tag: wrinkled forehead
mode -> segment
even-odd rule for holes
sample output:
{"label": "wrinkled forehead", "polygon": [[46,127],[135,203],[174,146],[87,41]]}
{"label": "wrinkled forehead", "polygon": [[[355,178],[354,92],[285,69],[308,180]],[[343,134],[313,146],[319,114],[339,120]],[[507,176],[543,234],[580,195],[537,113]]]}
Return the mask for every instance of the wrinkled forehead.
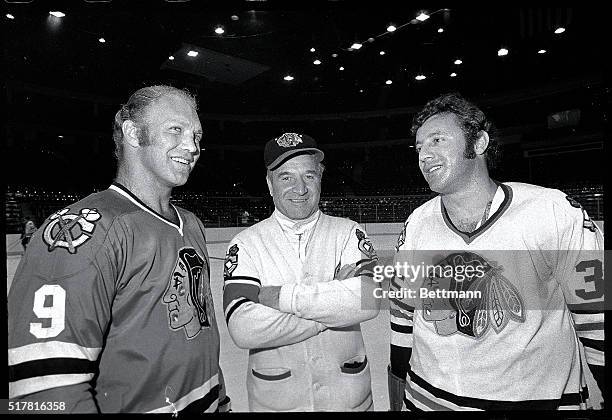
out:
{"label": "wrinkled forehead", "polygon": [[145,118],[150,122],[159,122],[167,120],[173,120],[195,126],[201,129],[201,125],[199,117],[196,110],[194,101],[183,95],[176,93],[170,93],[162,96],[148,106],[145,113]]}

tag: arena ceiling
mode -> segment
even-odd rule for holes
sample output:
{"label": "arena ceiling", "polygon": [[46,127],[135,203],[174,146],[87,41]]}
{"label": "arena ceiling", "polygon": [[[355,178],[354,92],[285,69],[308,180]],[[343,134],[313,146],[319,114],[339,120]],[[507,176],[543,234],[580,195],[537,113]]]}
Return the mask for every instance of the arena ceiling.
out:
{"label": "arena ceiling", "polygon": [[[70,95],[91,95],[119,104],[130,91],[145,84],[163,82],[191,88],[199,93],[201,111],[212,114],[310,114],[377,110],[416,106],[439,92],[457,90],[471,97],[504,98],[510,92],[536,92],[569,84],[602,84],[607,54],[602,6],[524,7],[434,2],[338,1],[279,2],[275,1],[87,1],[4,0],[2,17],[4,67],[8,84],[26,85]],[[49,11],[62,11],[63,17],[51,16]],[[350,48],[354,43],[362,43],[360,49]],[[189,51],[198,52],[197,57],[188,56]],[[507,55],[500,55],[500,49],[507,49]]]}

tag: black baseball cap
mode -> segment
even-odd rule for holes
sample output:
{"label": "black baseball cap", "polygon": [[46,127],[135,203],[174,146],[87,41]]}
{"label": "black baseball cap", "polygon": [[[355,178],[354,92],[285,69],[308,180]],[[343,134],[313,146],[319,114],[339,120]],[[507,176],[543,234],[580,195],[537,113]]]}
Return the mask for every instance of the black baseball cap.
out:
{"label": "black baseball cap", "polygon": [[305,134],[289,133],[285,133],[267,142],[265,146],[264,157],[264,162],[267,169],[274,170],[292,157],[302,154],[310,154],[315,156],[319,162],[323,160],[324,154],[321,150],[317,148],[317,144],[313,138]]}

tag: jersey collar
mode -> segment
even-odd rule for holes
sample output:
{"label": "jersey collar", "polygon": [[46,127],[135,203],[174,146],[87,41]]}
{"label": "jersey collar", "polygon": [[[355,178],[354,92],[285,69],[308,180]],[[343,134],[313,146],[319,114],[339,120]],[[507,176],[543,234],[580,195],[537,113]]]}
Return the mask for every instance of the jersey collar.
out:
{"label": "jersey collar", "polygon": [[178,231],[181,236],[183,236],[183,221],[180,214],[174,205],[171,202],[170,204],[175,212],[179,221],[178,225],[167,219],[152,209],[143,202],[131,192],[127,188],[121,184],[117,182],[113,182],[109,188],[110,189],[120,194],[126,198],[134,204],[146,212],[170,226],[174,228]]}
{"label": "jersey collar", "polygon": [[[498,186],[498,189],[494,197],[492,207],[493,214],[479,227],[477,229],[470,233],[463,232],[455,227],[448,214],[441,198],[440,197],[440,202],[442,217],[448,228],[463,239],[466,244],[469,244],[489,229],[501,216],[508,208],[512,200],[513,193],[511,187],[501,183],[494,181]],[[498,197],[504,194],[500,204]]]}

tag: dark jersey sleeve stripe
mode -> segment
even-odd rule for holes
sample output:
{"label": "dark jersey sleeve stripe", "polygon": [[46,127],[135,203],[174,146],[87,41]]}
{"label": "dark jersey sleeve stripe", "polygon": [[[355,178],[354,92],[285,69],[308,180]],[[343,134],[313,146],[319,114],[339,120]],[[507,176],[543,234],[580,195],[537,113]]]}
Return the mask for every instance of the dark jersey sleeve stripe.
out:
{"label": "dark jersey sleeve stripe", "polygon": [[13,382],[28,378],[51,375],[68,374],[96,373],[97,369],[97,362],[85,359],[71,358],[50,358],[31,361],[26,362],[11,366],[9,366],[9,381]]}

